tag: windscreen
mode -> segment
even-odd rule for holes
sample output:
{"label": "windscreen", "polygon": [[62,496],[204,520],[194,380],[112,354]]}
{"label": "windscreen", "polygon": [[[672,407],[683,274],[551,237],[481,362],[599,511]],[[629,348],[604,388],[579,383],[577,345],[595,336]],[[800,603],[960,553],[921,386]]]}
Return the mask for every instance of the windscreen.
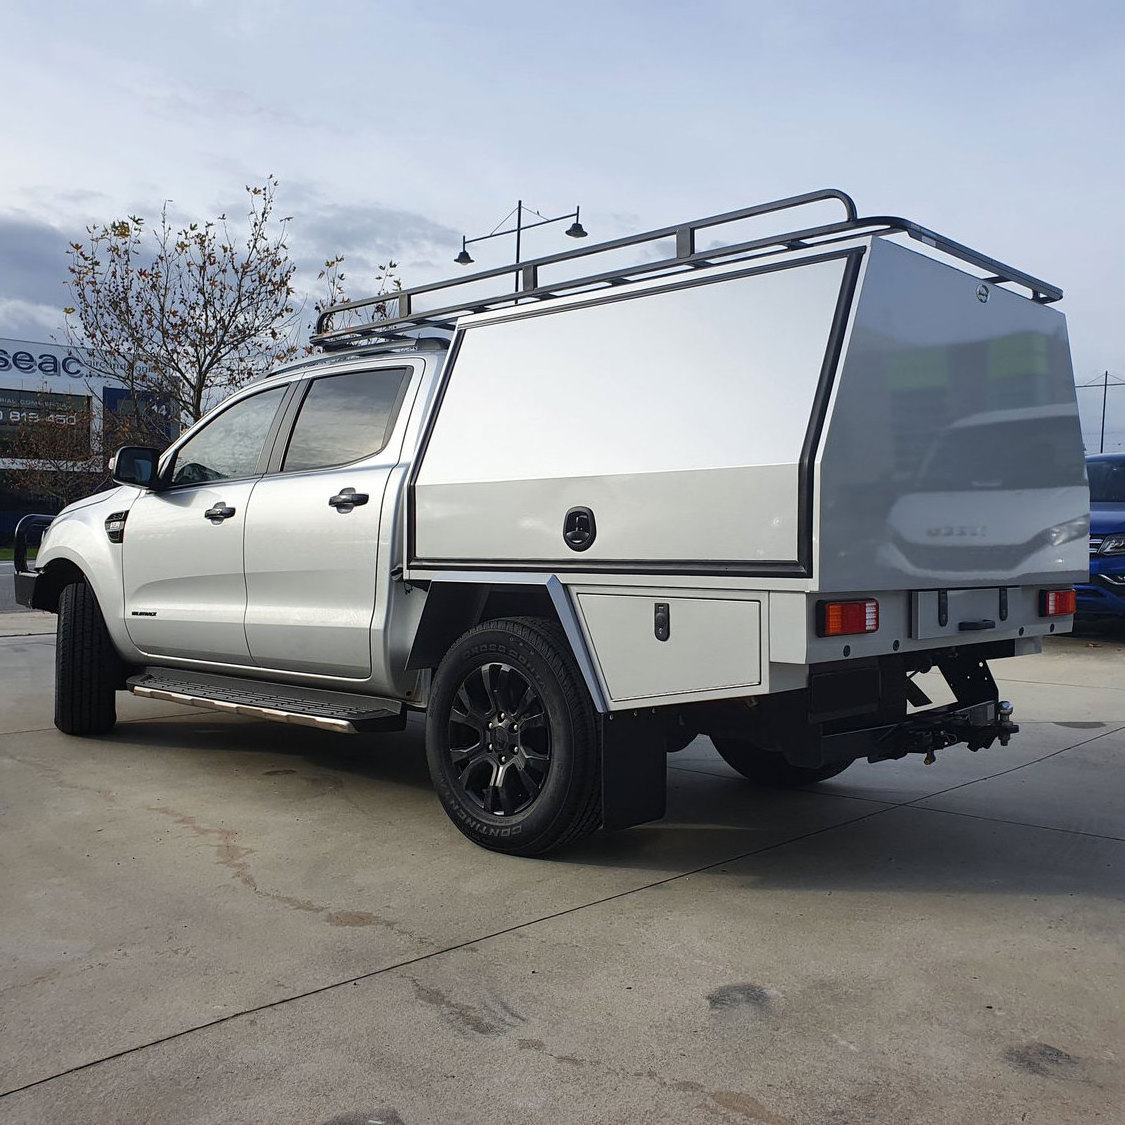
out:
{"label": "windscreen", "polygon": [[1125,503],[1125,460],[1120,461],[1088,461],[1087,466],[1091,503]]}
{"label": "windscreen", "polygon": [[[927,492],[1057,488],[1070,486],[1081,469],[1081,450],[1075,444],[1070,428],[1060,425],[1061,413],[1037,418],[990,419],[949,429],[943,432],[924,461],[914,484],[914,491]],[[1125,495],[1125,477],[1123,473],[1117,489]]]}

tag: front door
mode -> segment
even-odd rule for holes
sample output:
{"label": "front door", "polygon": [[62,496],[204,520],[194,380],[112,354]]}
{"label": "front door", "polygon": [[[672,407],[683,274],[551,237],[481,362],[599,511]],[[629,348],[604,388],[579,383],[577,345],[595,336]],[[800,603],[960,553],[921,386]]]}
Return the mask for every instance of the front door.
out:
{"label": "front door", "polygon": [[335,677],[363,679],[371,675],[371,633],[376,601],[382,504],[389,474],[397,462],[402,443],[401,427],[396,426],[413,368],[404,366],[317,377],[310,382],[278,471],[258,482],[250,504],[245,530],[246,634],[253,659],[263,668],[307,671]]}
{"label": "front door", "polygon": [[243,624],[246,600],[243,566],[244,531],[250,499],[263,466],[266,442],[287,387],[283,385],[237,401],[188,437],[161,474],[166,486],[140,496],[129,511],[122,545],[125,621],[132,641],[146,654],[246,665],[252,663]]}

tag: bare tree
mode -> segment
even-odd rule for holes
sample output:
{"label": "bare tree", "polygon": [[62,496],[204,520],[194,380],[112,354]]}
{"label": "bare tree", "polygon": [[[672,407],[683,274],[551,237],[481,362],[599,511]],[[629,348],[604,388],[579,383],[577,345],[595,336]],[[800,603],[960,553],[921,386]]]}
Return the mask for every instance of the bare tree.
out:
{"label": "bare tree", "polygon": [[[293,265],[287,253],[288,218],[274,218],[276,181],[271,175],[263,185],[246,187],[249,204],[246,224],[231,225],[226,215],[176,228],[165,205],[154,228],[138,215],[87,228],[88,239],[70,244],[69,284],[74,304],[65,309],[67,342],[81,353],[91,375],[109,380],[98,405],[90,396],[58,396],[45,390],[32,401],[24,394],[0,405],[0,483],[15,493],[60,507],[109,484],[108,457],[123,443],[164,447],[182,426],[190,425],[223,396],[299,352],[303,309],[294,310]],[[317,280],[324,285],[314,313],[347,299],[342,255],[326,260]],[[402,287],[394,260],[378,266],[373,288],[390,300]],[[388,315],[387,301],[351,314],[350,323]]]}
{"label": "bare tree", "polygon": [[[334,315],[329,326],[336,329],[355,326],[388,316],[390,312],[390,302],[403,288],[402,280],[395,271],[398,267],[396,261],[388,259],[387,263],[377,265],[376,270],[374,296],[387,297],[373,305],[355,310],[344,309]],[[321,296],[313,305],[313,311],[317,317],[328,308],[348,301],[346,282],[347,278],[343,271],[344,256],[338,255],[326,261],[318,274],[317,280],[324,283],[324,290]],[[310,332],[315,330],[315,320],[310,326]],[[306,352],[314,350],[310,346]]]}
{"label": "bare tree", "polygon": [[[74,304],[65,310],[68,343],[89,353],[92,371],[126,386],[134,403],[169,403],[179,423],[191,424],[219,398],[299,351],[295,337],[292,278],[295,269],[287,250],[288,218],[274,218],[276,181],[271,175],[262,186],[248,186],[249,212],[241,235],[232,230],[226,215],[176,228],[165,205],[151,235],[144,219],[136,216],[88,227],[88,240],[70,244],[70,288]],[[137,410],[137,437],[146,444],[164,445],[168,439],[167,419],[148,411]]]}

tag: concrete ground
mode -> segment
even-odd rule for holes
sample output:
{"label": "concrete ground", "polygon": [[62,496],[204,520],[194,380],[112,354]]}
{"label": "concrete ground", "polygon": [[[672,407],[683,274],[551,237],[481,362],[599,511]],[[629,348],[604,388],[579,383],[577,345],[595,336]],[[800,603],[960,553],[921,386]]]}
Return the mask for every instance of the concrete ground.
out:
{"label": "concrete ground", "polygon": [[27,614],[0,641],[0,1123],[528,1123],[1042,1123],[1125,1121],[1125,769],[1125,644],[1104,636],[1054,639],[1047,654],[995,666],[1024,730],[1007,749],[944,751],[936,763],[859,764],[814,791],[758,791],[732,773],[702,739],[670,761],[669,816],[662,822],[591,840],[548,861],[505,858],[467,844],[442,814],[425,775],[419,727],[375,743],[120,698],[121,722],[110,738],[70,740],[51,727],[52,635],[50,618]]}

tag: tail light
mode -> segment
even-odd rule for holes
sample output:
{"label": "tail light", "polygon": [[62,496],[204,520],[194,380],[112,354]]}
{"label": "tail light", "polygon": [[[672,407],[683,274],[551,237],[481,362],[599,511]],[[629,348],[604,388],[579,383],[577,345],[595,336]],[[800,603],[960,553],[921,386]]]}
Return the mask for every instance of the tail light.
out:
{"label": "tail light", "polygon": [[875,633],[879,627],[879,609],[877,600],[873,599],[843,601],[818,601],[817,606],[817,636],[827,637]]}
{"label": "tail light", "polygon": [[1074,588],[1053,590],[1041,590],[1039,594],[1039,613],[1041,617],[1047,617],[1066,616],[1075,614],[1077,606],[1076,599],[1076,592]]}

